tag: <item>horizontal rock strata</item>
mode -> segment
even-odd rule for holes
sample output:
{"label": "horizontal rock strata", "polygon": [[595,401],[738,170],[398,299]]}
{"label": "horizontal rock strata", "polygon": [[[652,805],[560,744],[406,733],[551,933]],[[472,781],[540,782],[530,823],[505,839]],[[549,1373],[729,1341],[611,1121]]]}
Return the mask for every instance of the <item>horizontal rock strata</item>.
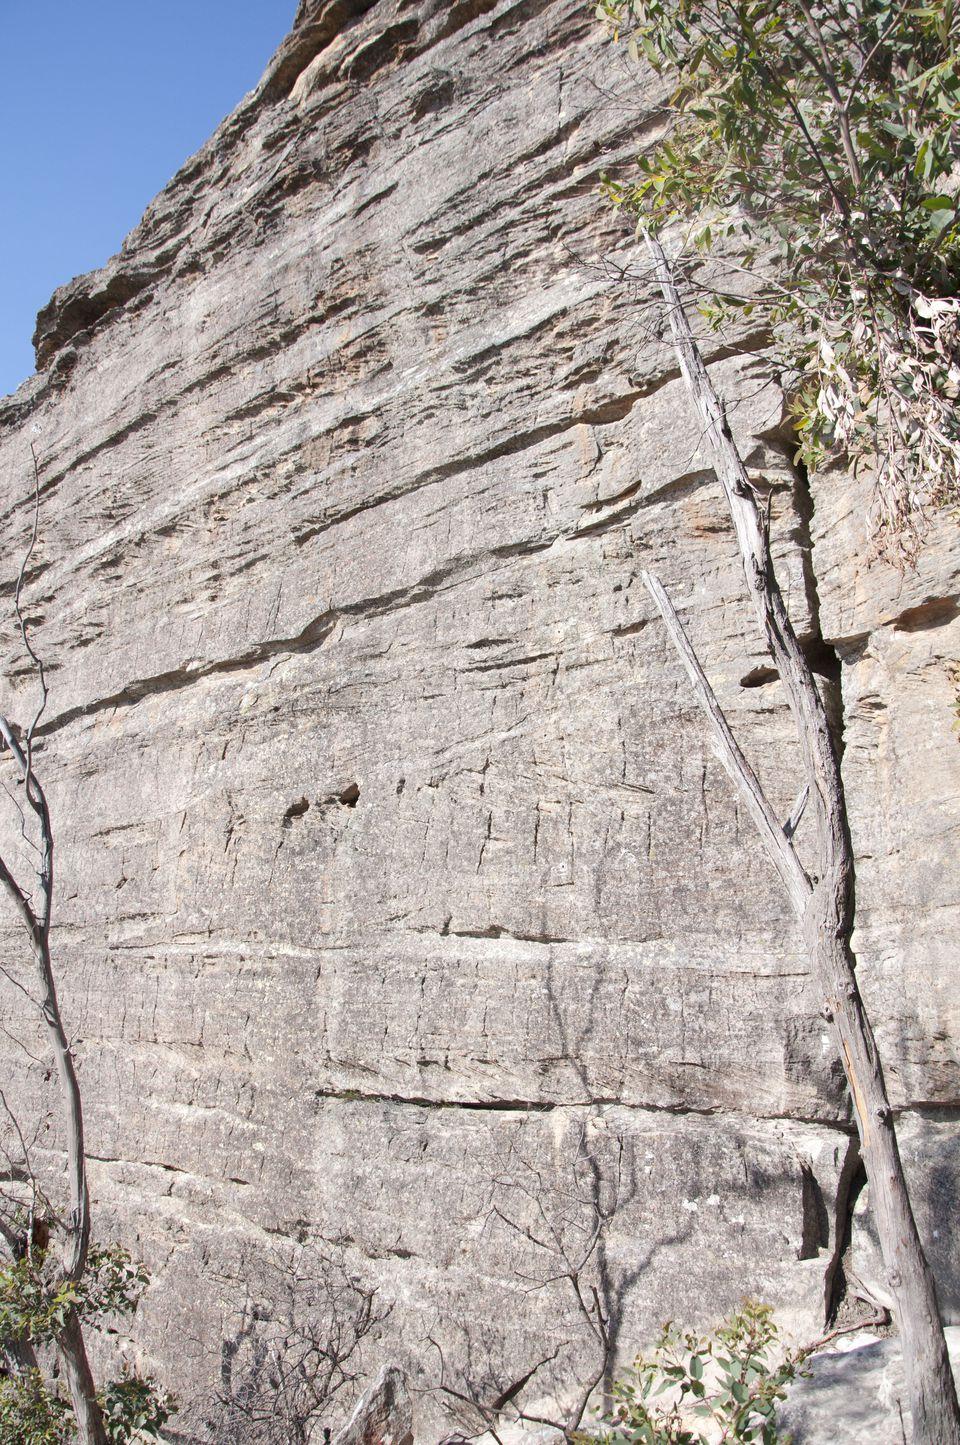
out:
{"label": "horizontal rock strata", "polygon": [[[799,1335],[818,1331],[846,1236],[856,1160],[841,1074],[785,901],[728,784],[638,573],[653,567],[669,586],[738,735],[784,817],[797,792],[799,766],[782,694],[750,623],[733,535],[656,314],[630,235],[598,198],[598,173],[628,161],[663,100],[603,38],[581,0],[308,0],[260,85],[154,202],[109,267],[59,291],[37,322],[38,376],[0,406],[6,599],[32,523],[30,441],[42,475],[41,540],[27,570],[27,606],[51,681],[37,758],[57,822],[60,874],[55,947],[82,1066],[99,1231],[142,1252],[154,1272],[135,1346],[200,1420],[252,1282],[283,1242],[318,1236],[391,1311],[365,1363],[406,1368],[424,1441],[462,1425],[463,1398],[513,1398],[546,1412],[591,1370],[591,1343],[553,1259],[527,1235],[538,1200],[571,1249],[607,1210],[605,1306],[625,1358],[668,1316],[707,1326],[748,1293],[772,1302]],[[839,718],[859,863],[857,949],[946,1302],[958,1309],[955,1222],[940,1209],[956,1178],[958,750],[950,669],[960,648],[956,525],[935,519],[917,570],[900,575],[868,556],[868,495],[848,478],[798,475],[777,395],[745,340],[743,355],[712,354],[749,462],[772,483],[775,552],[792,611]],[[8,606],[3,620],[4,706],[25,719],[36,691]],[[1,1036],[2,1071],[21,1112],[44,1104],[46,1068]],[[19,993],[4,986],[7,1028],[28,1038]],[[36,1155],[56,1173],[56,1107]],[[5,918],[12,968],[24,946]]]}

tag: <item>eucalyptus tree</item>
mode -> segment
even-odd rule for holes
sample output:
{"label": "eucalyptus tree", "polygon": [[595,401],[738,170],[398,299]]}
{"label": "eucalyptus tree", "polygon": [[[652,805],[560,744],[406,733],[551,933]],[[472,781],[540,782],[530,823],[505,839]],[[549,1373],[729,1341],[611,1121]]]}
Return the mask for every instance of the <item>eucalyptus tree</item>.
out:
{"label": "eucalyptus tree", "polygon": [[770,327],[770,354],[790,399],[801,460],[813,467],[834,461],[868,472],[876,483],[876,528],[885,551],[907,559],[916,550],[928,508],[960,502],[960,44],[960,14],[953,0],[600,0],[598,13],[673,84],[659,139],[638,158],[636,176],[607,183],[613,200],[635,211],[655,230],[672,221],[689,227],[691,242],[705,252],[728,240],[737,264],[700,307],[718,328],[738,311]]}

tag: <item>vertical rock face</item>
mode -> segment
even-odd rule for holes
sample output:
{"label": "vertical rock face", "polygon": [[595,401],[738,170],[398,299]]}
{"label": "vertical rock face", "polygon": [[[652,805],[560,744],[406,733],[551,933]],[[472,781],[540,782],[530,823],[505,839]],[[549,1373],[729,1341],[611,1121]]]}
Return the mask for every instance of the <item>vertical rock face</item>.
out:
{"label": "vertical rock face", "polygon": [[[647,280],[618,275],[636,261],[629,236],[597,198],[598,171],[630,158],[660,96],[603,41],[581,0],[307,0],[259,87],[163,192],[108,267],[59,291],[37,321],[38,376],[0,407],[6,581],[12,579],[31,524],[30,441],[41,460],[42,523],[25,594],[52,684],[38,759],[60,830],[57,947],[67,1016],[79,1040],[99,1230],[142,1253],[154,1271],[137,1346],[189,1407],[220,1384],[222,1350],[286,1241],[317,1239],[390,1313],[364,1364],[401,1363],[414,1380],[419,1439],[439,1439],[471,1398],[549,1413],[595,1368],[593,1335],[563,1269],[606,1219],[597,1278],[611,1332],[627,1356],[667,1317],[709,1324],[746,1294],[769,1300],[808,1335],[821,1323],[856,1162],[841,1075],[786,905],[708,743],[637,573],[655,567],[682,608],[711,680],[784,817],[798,788],[798,762],[781,693],[750,626],[734,543],[670,354],[656,336]],[[950,671],[960,649],[956,525],[936,522],[917,571],[901,576],[868,559],[865,494],[844,477],[808,484],[794,471],[779,398],[749,356],[714,360],[751,463],[773,482],[777,559],[795,617],[839,706],[860,875],[857,944],[926,1228],[950,1309],[959,1309],[951,1197],[957,1166],[956,848],[960,770]],[[45,1099],[44,1070],[2,1035],[3,1072],[21,1112]],[[6,617],[4,707],[26,718],[35,688]],[[3,1013],[26,1038],[18,991],[5,985]],[[37,1157],[56,1171],[56,1114]],[[8,957],[24,952],[6,916]]]}

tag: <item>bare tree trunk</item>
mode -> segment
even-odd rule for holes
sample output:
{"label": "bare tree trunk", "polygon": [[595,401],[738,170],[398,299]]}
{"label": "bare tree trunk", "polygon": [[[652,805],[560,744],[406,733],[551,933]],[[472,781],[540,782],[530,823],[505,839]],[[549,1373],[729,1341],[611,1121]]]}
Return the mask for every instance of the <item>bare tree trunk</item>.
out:
{"label": "bare tree trunk", "polygon": [[[86,1266],[90,1232],[89,1192],[86,1174],[82,1102],[72,1051],[61,1016],[49,945],[53,891],[53,833],[45,795],[33,769],[29,741],[25,750],[4,717],[0,715],[0,738],[13,755],[21,774],[27,801],[39,821],[41,848],[39,879],[39,905],[36,909],[0,857],[0,882],[13,900],[28,933],[36,961],[40,987],[39,1005],[54,1054],[66,1127],[67,1166],[70,1191],[70,1217],[67,1224],[63,1279],[78,1282]],[[74,1309],[57,1338],[57,1349],[72,1401],[80,1445],[107,1445],[107,1437],[86,1350],[81,1323]]]}
{"label": "bare tree trunk", "polygon": [[80,1321],[75,1310],[71,1310],[64,1327],[56,1339],[57,1353],[69,1392],[74,1412],[79,1440],[85,1445],[109,1445],[101,1410],[96,1398],[96,1388],[87,1354]]}
{"label": "bare tree trunk", "polygon": [[767,531],[756,494],[731,433],[724,408],[709,376],[686,316],[668,259],[657,241],[646,234],[681,370],[712,448],[716,470],[728,502],[752,602],[794,716],[813,816],[816,844],[816,877],[808,878],[792,845],[790,826],[782,829],[736,744],[671,605],[655,579],[645,578],[687,667],[719,741],[723,760],[737,783],[789,893],[824,1000],[823,1015],[833,1025],[853,1103],[885,1267],[901,1331],[914,1441],[921,1445],[960,1445],[960,1410],[939,1312],[934,1281],[916,1228],[877,1045],[857,983],[851,940],[854,918],[854,859],[839,761],[821,694],[793,629],[774,572]]}
{"label": "bare tree trunk", "polygon": [[[38,972],[39,996],[37,1000],[53,1052],[66,1128],[66,1157],[71,1213],[64,1226],[66,1235],[61,1283],[79,1283],[86,1268],[90,1237],[90,1203],[86,1168],[82,1100],[72,1049],[61,1015],[50,947],[54,885],[54,835],[46,796],[33,768],[33,736],[47,703],[48,691],[43,661],[32,646],[22,600],[27,569],[39,536],[40,480],[37,452],[31,443],[34,484],[34,511],[30,542],[21,563],[15,590],[15,610],[25,651],[36,669],[40,692],[40,705],[21,739],[5,717],[0,716],[0,752],[8,748],[20,774],[26,804],[36,817],[39,834],[39,864],[35,882],[23,888],[0,855],[0,885],[12,899],[30,940]],[[57,1352],[70,1393],[80,1445],[109,1445],[86,1349],[81,1318],[73,1308],[56,1338]],[[35,1369],[38,1362],[31,1342],[21,1341],[10,1347],[26,1368]]]}
{"label": "bare tree trunk", "polygon": [[20,1376],[37,1371],[39,1367],[35,1350],[32,1343],[27,1339],[18,1339],[8,1338],[0,1342],[0,1351],[10,1374]]}

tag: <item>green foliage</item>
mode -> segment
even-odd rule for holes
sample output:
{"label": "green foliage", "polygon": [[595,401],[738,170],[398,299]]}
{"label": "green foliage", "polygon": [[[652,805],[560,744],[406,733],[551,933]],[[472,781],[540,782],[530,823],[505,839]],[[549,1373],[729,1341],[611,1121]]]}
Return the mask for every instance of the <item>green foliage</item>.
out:
{"label": "green foliage", "polygon": [[106,1248],[91,1247],[80,1291],[81,1297],[79,1308],[81,1316],[129,1315],[134,1312],[149,1281],[149,1275],[142,1262],[135,1262],[127,1251],[116,1245]]}
{"label": "green foliage", "polygon": [[117,1445],[123,1445],[136,1440],[154,1439],[175,1409],[173,1398],[157,1389],[153,1381],[132,1375],[128,1375],[109,1384],[100,1397],[106,1431],[109,1439]]}
{"label": "green foliage", "polygon": [[29,1371],[24,1376],[0,1378],[0,1445],[64,1445],[75,1438],[72,1413],[66,1403],[48,1390],[39,1371]]}
{"label": "green foliage", "polygon": [[63,1328],[71,1311],[75,1310],[82,1320],[133,1313],[149,1277],[142,1264],[135,1264],[128,1253],[118,1246],[107,1249],[90,1249],[87,1267],[80,1282],[46,1277],[46,1256],[36,1251],[0,1269],[0,1337],[43,1343],[53,1340]]}
{"label": "green foliage", "polygon": [[712,295],[702,309],[715,327],[743,311],[768,328],[792,403],[802,457],[812,466],[835,460],[871,469],[877,484],[877,525],[887,546],[909,554],[919,534],[926,505],[960,501],[960,52],[960,15],[954,0],[846,0],[723,0],[600,0],[598,15],[674,85],[661,141],[638,159],[639,179],[606,184],[612,200],[635,211],[651,229],[683,221],[701,251],[731,237],[749,273],[759,252],[766,261],[761,276]]}
{"label": "green foliage", "polygon": [[79,1292],[74,1284],[68,1281],[45,1282],[34,1258],[25,1257],[0,1270],[0,1337],[32,1341],[36,1343],[50,1341],[62,1330],[71,1311],[79,1303]]}
{"label": "green foliage", "polygon": [[787,1445],[775,1424],[776,1406],[799,1371],[803,1355],[782,1352],[769,1307],[748,1301],[710,1336],[699,1336],[665,1325],[653,1355],[637,1359],[632,1370],[613,1387],[616,1401],[612,1414],[602,1420],[598,1435],[582,1437],[583,1442],[605,1445],[706,1445],[710,1442],[743,1442],[747,1445]]}
{"label": "green foliage", "polygon": [[[150,1277],[144,1267],[118,1246],[106,1248],[90,1248],[84,1274],[79,1282],[66,1281],[51,1270],[49,1257],[37,1249],[0,1269],[0,1338],[39,1345],[52,1344],[74,1310],[82,1324],[96,1326],[108,1318],[133,1314]],[[77,1437],[70,1403],[53,1390],[37,1370],[0,1378],[0,1445],[66,1445]],[[151,1381],[126,1372],[120,1379],[110,1382],[99,1396],[108,1438],[117,1445],[155,1438],[174,1410],[174,1401]]]}
{"label": "green foliage", "polygon": [[[68,1402],[50,1390],[39,1371],[29,1371],[23,1375],[0,1378],[0,1445],[71,1445],[77,1439],[73,1413]],[[108,1439],[116,1445],[129,1445],[157,1438],[159,1431],[173,1413],[174,1403],[171,1397],[158,1390],[152,1381],[131,1375],[126,1375],[107,1386],[98,1396]]]}

